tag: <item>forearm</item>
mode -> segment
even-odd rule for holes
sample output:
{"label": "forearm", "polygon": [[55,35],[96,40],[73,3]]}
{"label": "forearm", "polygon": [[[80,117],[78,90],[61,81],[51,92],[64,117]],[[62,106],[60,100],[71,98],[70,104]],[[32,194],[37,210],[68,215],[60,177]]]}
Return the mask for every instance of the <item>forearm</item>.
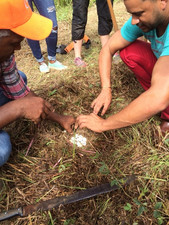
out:
{"label": "forearm", "polygon": [[106,47],[102,48],[102,49],[100,53],[99,60],[99,71],[101,83],[101,87],[103,88],[107,88],[111,87],[111,81],[110,77],[111,71],[112,59],[112,55],[108,49],[107,48],[109,47]]}
{"label": "forearm", "polygon": [[118,113],[113,115],[106,119],[103,123],[103,131],[125,127],[141,122],[147,119],[156,114],[162,110],[165,109],[165,104],[161,104],[161,103],[160,99],[158,102],[158,97],[148,93],[148,91],[146,91],[136,99],[133,101],[126,107]]}
{"label": "forearm", "polygon": [[22,116],[21,112],[21,108],[19,106],[19,104],[18,104],[20,100],[16,100],[12,101],[0,107],[0,129],[14,121]]}
{"label": "forearm", "polygon": [[111,85],[110,74],[111,76],[112,59],[113,55],[119,50],[124,48],[125,47],[131,43],[122,38],[120,29],[118,30],[108,41],[102,49],[99,56],[99,71],[101,82],[102,87],[110,87]]}
{"label": "forearm", "polygon": [[25,97],[15,100],[12,101],[7,103],[0,107],[0,129],[14,121],[23,116],[23,110],[24,104],[23,99],[28,98],[26,97],[31,97],[36,96],[34,92],[32,91],[30,91]]}
{"label": "forearm", "polygon": [[43,99],[37,96],[32,92],[28,92],[30,93],[26,96],[22,98],[15,100],[12,101],[0,107],[0,128],[4,127],[5,126],[19,118],[23,118],[22,117],[32,120],[35,123],[37,123],[44,119],[52,112],[53,108],[50,104]]}

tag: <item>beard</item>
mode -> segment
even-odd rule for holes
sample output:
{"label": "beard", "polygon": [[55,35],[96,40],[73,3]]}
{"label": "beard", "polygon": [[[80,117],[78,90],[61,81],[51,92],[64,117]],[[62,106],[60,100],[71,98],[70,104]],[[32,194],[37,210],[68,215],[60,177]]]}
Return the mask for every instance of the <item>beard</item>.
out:
{"label": "beard", "polygon": [[160,13],[158,12],[154,12],[152,16],[153,19],[150,20],[150,22],[146,22],[140,21],[137,25],[144,33],[145,31],[145,33],[150,31],[154,29],[158,29],[159,27],[163,27],[164,25],[164,19]]}

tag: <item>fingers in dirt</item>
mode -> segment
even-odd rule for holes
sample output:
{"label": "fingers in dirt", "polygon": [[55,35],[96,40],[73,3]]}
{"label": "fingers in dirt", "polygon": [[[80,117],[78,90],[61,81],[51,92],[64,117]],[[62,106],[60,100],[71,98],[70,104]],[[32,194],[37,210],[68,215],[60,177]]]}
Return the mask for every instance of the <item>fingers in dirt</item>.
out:
{"label": "fingers in dirt", "polygon": [[46,107],[49,111],[54,112],[54,108],[53,107],[49,102],[45,101],[45,107],[46,105],[45,109]]}

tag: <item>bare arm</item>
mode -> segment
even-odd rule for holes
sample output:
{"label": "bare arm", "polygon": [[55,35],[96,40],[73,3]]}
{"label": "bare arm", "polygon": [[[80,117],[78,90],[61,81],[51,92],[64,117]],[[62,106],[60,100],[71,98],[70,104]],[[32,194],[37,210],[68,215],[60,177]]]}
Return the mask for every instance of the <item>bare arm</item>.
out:
{"label": "bare arm", "polygon": [[169,73],[167,65],[169,60],[169,56],[164,56],[159,58],[154,68],[152,76],[151,87],[137,98],[133,101],[126,107],[118,113],[111,116],[104,120],[96,115],[92,114],[85,116],[83,115],[78,117],[77,120],[79,127],[86,127],[94,131],[99,132],[129,126],[145,120],[150,117],[163,110],[169,106]]}
{"label": "bare arm", "polygon": [[149,118],[154,115],[168,107],[169,103],[169,74],[167,66],[169,58],[169,56],[162,56],[157,62],[154,68],[152,76],[151,87],[137,98],[121,111],[118,113],[114,115],[109,117],[105,122],[105,128],[106,130],[110,128],[111,130],[110,125],[114,129],[127,126],[143,121],[148,118]]}
{"label": "bare arm", "polygon": [[28,92],[30,93],[26,96],[22,98],[15,100],[12,101],[0,107],[0,128],[2,128],[12,122],[19,118],[21,118],[23,117],[31,120],[36,123],[38,123],[41,119],[45,119],[46,117],[53,109],[51,105],[43,99],[39,97],[38,97],[32,92]]}
{"label": "bare arm", "polygon": [[19,104],[19,100],[14,101],[16,102],[12,101],[0,107],[0,129],[12,122],[21,117],[21,110],[18,106]]}
{"label": "bare arm", "polygon": [[127,41],[121,36],[121,33],[119,29],[112,37],[111,37],[107,43],[102,49],[99,56],[99,71],[101,82],[102,89],[101,92],[97,98],[92,102],[91,107],[93,108],[93,112],[96,114],[98,113],[102,106],[103,106],[102,115],[104,115],[108,108],[111,102],[112,97],[111,92],[111,80],[110,76],[111,72],[112,60],[113,55],[119,50],[125,47],[131,43]]}
{"label": "bare arm", "polygon": [[43,119],[48,119],[54,122],[58,123],[65,129],[69,132],[72,132],[72,126],[75,122],[75,119],[71,116],[61,115],[55,112],[54,111],[52,106],[48,102],[43,99],[39,97],[33,92],[31,90],[27,96],[17,100],[12,101],[0,107],[0,129],[12,122],[18,119],[23,117],[31,120],[36,123],[40,122]]}

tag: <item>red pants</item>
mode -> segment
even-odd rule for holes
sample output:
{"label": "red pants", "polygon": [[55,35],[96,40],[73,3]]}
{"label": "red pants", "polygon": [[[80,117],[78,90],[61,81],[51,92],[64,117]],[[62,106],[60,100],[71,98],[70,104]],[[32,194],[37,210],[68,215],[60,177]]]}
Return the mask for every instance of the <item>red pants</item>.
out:
{"label": "red pants", "polygon": [[[157,60],[157,59],[153,52],[152,52],[150,44],[143,41],[137,40],[136,41],[132,43],[132,44],[125,48],[120,51],[120,56],[123,61],[130,69],[135,75],[138,80],[144,89],[147,90],[151,85],[151,83],[152,71]],[[168,107],[163,111],[161,113],[161,118],[167,120],[169,120],[169,107]]]}

